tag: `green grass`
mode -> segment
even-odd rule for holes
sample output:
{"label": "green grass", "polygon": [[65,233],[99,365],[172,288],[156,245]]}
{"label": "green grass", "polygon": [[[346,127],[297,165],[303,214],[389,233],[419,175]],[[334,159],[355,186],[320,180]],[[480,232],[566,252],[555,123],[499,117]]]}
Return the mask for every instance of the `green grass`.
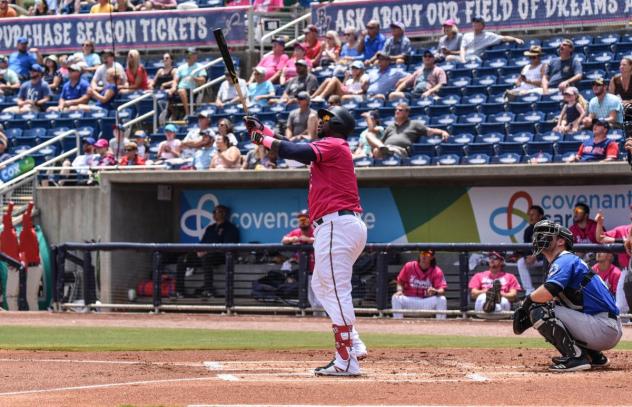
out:
{"label": "green grass", "polygon": [[[256,331],[186,329],[115,328],[45,327],[11,326],[0,328],[0,349],[83,351],[104,351],[213,350],[245,349],[256,350],[287,349],[325,349],[331,347],[333,339],[331,334],[326,332]],[[516,337],[483,337],[383,334],[365,333],[362,337],[369,347],[374,348],[549,348],[543,339]],[[628,341],[619,343],[618,349],[632,349],[632,342]]]}

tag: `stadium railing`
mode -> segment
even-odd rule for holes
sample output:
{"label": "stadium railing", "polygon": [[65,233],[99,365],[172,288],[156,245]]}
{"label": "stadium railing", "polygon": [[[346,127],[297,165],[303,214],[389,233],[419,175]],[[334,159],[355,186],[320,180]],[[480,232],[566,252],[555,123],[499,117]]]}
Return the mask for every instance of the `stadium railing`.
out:
{"label": "stadium railing", "polygon": [[260,42],[260,58],[264,58],[264,48],[268,40],[281,33],[282,33],[288,29],[294,28],[295,32],[294,39],[286,43],[286,46],[290,46],[300,41],[304,38],[304,34],[299,36],[298,26],[305,21],[311,20],[311,12],[297,18],[282,26],[277,29],[267,33],[262,36]]}
{"label": "stadium railing", "polygon": [[[158,126],[157,94],[153,92],[149,93],[145,93],[117,107],[116,111],[117,123],[124,123],[121,125],[126,129],[149,118],[152,118],[152,133],[155,133]],[[152,98],[153,102],[153,106],[152,110],[138,116],[131,120],[123,122],[119,117],[122,111],[134,107],[144,100],[148,99]]]}
{"label": "stadium railing", "polygon": [[[70,242],[52,247],[53,271],[53,311],[76,310],[141,310],[154,312],[175,311],[219,312],[227,313],[286,312],[304,315],[310,312],[322,312],[317,308],[311,308],[308,301],[309,253],[314,249],[308,245],[287,246],[279,244],[178,244],[156,243],[79,243]],[[360,293],[354,285],[353,293],[357,314],[383,317],[400,312],[408,316],[434,316],[439,313],[464,318],[480,315],[471,309],[468,283],[471,276],[470,254],[478,252],[527,252],[532,249],[530,244],[433,243],[367,244],[364,253],[376,253],[376,258],[370,279],[375,283],[367,291]],[[458,274],[449,283],[458,285],[458,291],[452,291],[458,298],[458,307],[441,312],[430,310],[397,310],[389,308],[390,300],[389,283],[393,278],[393,273],[389,271],[389,256],[407,251],[423,250],[433,250],[438,253],[447,252],[458,255]],[[164,295],[162,283],[165,272],[165,257],[199,251],[224,254],[223,273],[216,273],[215,280],[223,283],[223,298],[216,298],[211,301],[183,304],[179,301],[163,300]],[[243,296],[251,295],[251,284],[257,280],[243,274],[243,268],[236,272],[236,265],[244,256],[275,252],[294,253],[298,258],[298,296],[291,299],[280,299],[273,304],[249,303],[243,300]],[[131,297],[129,302],[103,303],[99,301],[97,269],[102,267],[99,261],[93,261],[93,254],[100,258],[102,252],[110,253],[110,257],[123,257],[123,252],[134,253],[134,260],[126,263],[128,269],[120,277],[129,278],[135,263],[149,262],[146,273],[151,275],[152,290],[151,303],[136,303]],[[618,253],[624,251],[623,244],[596,245],[592,244],[581,244],[574,247],[578,252],[605,252]],[[72,268],[82,287],[73,287],[74,292],[82,292],[77,298],[65,298],[66,280]],[[376,306],[367,307],[357,303],[358,294],[364,298],[370,297]],[[508,317],[512,312],[503,312],[499,316]],[[106,279],[115,280],[115,276],[111,275]]]}

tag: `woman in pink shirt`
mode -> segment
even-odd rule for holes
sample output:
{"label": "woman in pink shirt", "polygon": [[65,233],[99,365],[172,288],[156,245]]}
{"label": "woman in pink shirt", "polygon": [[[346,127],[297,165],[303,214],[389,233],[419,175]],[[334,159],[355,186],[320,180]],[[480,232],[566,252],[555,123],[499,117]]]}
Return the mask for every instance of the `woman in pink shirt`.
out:
{"label": "woman in pink shirt", "polygon": [[305,47],[301,44],[298,43],[294,45],[294,51],[292,57],[287,60],[283,68],[282,68],[279,82],[282,86],[288,81],[293,78],[297,76],[295,64],[297,60],[304,59],[311,70],[312,67],[312,61],[305,56]]}
{"label": "woman in pink shirt", "polygon": [[[265,79],[273,83],[278,83],[281,75],[281,71],[287,62],[289,58],[285,53],[285,42],[282,38],[277,38],[272,41],[273,47],[272,54],[263,57],[260,61],[257,66],[262,67],[266,70]],[[254,73],[250,80],[252,84],[254,81]]]}

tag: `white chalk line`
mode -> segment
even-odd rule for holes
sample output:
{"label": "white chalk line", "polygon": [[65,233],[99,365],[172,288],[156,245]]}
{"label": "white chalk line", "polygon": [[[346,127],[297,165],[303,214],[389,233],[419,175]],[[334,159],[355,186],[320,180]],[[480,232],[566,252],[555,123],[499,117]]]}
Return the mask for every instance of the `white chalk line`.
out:
{"label": "white chalk line", "polygon": [[215,377],[196,377],[194,378],[166,379],[143,381],[137,381],[117,383],[112,383],[89,385],[64,387],[45,389],[40,389],[8,392],[0,393],[0,397],[43,393],[56,392],[71,391],[107,388],[131,386],[157,384],[202,381],[212,381],[218,379]]}

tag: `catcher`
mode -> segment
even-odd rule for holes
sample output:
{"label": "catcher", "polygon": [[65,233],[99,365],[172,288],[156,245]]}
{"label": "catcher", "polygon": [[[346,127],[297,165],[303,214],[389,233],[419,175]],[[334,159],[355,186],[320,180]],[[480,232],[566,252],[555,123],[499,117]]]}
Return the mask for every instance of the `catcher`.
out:
{"label": "catcher", "polygon": [[545,283],[527,296],[520,308],[515,311],[513,325],[514,333],[519,335],[532,326],[562,354],[552,358],[553,363],[548,369],[555,372],[567,372],[607,367],[609,359],[601,352],[615,347],[622,336],[622,327],[619,317],[619,311],[612,296],[602,279],[591,270],[579,257],[572,253],[573,237],[571,233],[566,227],[548,220],[543,220],[535,224],[532,243],[534,255],[544,254],[550,265]]}

